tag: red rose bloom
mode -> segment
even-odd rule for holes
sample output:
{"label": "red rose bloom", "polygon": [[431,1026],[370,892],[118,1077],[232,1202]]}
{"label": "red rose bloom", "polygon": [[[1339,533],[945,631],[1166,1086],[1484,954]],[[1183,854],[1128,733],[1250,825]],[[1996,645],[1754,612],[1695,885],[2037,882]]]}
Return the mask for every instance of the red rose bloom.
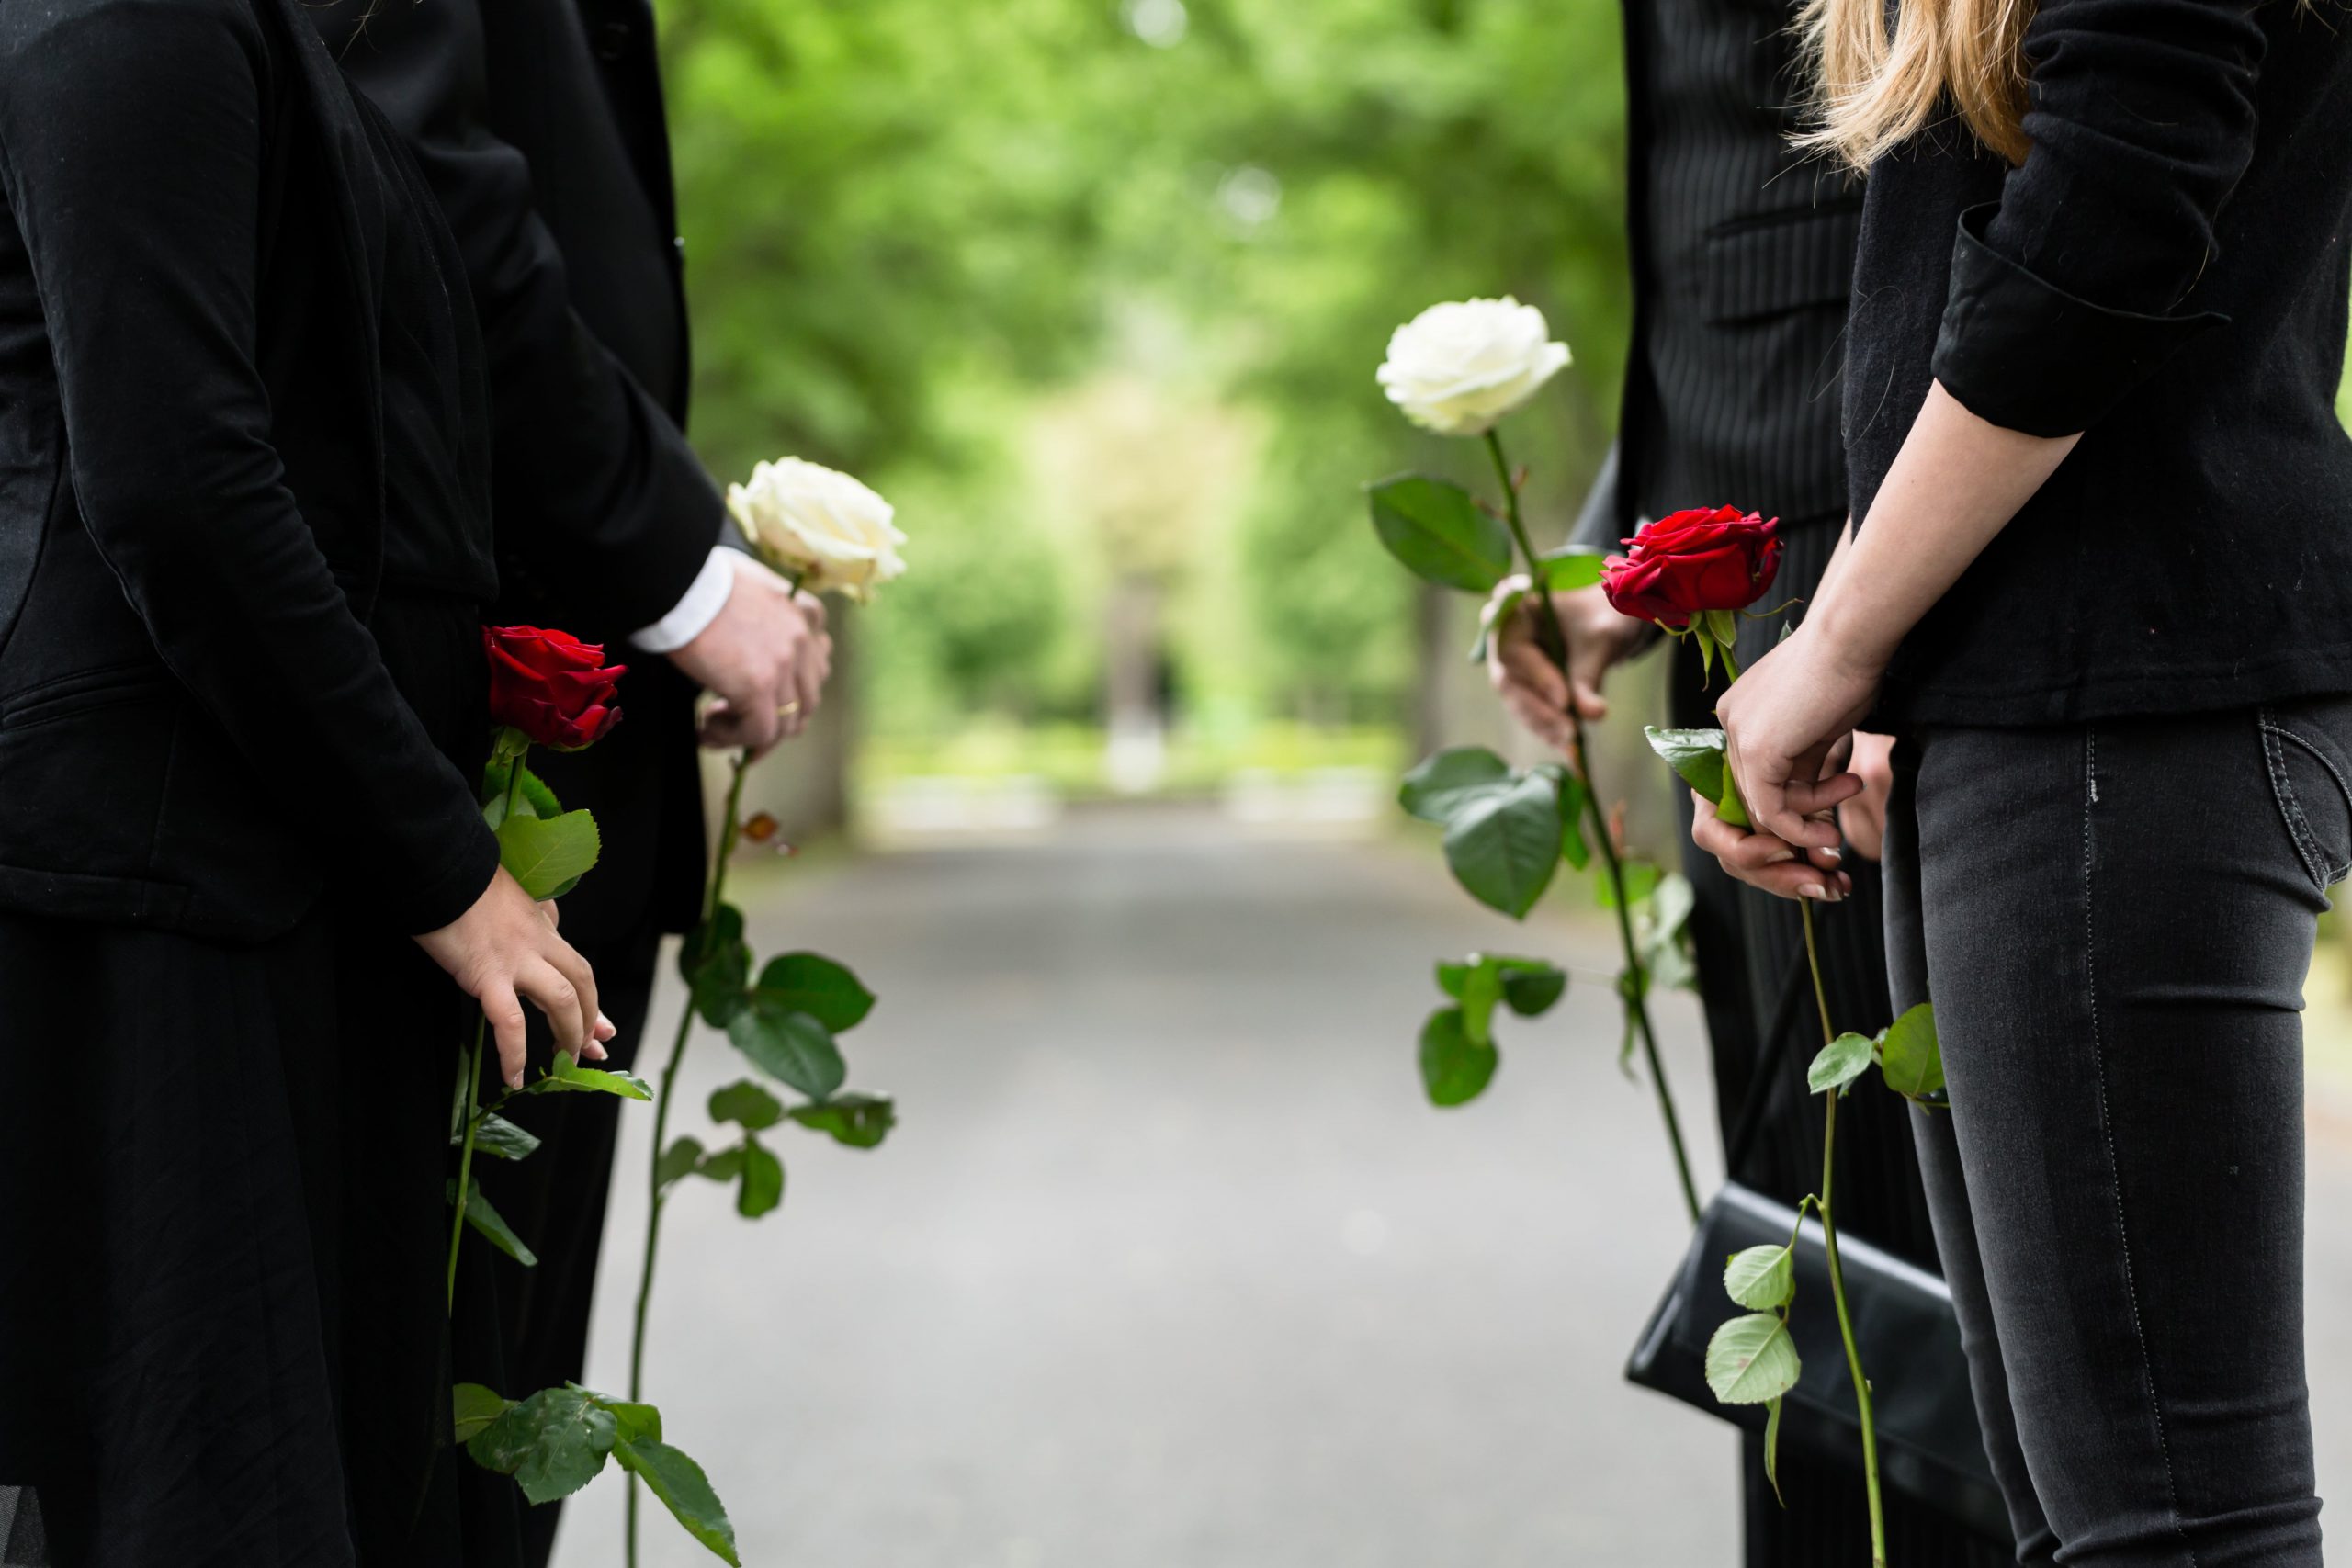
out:
{"label": "red rose bloom", "polygon": [[514,728],[535,744],[562,750],[578,750],[605,737],[621,717],[614,700],[616,684],[626,666],[605,666],[603,646],[584,644],[566,633],[528,626],[483,627],[483,644],[490,669],[490,708],[492,723]]}
{"label": "red rose bloom", "polygon": [[1609,602],[1623,615],[1657,622],[1679,632],[1700,612],[1743,610],[1768,592],[1776,575],[1782,543],[1776,537],[1777,520],[1727,507],[1679,511],[1647,525],[1628,541],[1629,555],[1608,559],[1602,581]]}

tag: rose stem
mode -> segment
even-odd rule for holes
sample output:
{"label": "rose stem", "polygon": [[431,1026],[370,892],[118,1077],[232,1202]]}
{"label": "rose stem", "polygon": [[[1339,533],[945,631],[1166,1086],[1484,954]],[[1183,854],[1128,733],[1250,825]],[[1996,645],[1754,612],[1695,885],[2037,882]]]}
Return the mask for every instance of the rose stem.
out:
{"label": "rose stem", "polygon": [[[1575,769],[1585,784],[1585,806],[1611,889],[1625,970],[1621,981],[1621,1000],[1635,1022],[1654,1084],[1689,1215],[1694,1225],[1700,1218],[1701,1207],[1678,1115],[1646,1005],[1647,974],[1640,960],[1633,931],[1623,871],[1591,773],[1583,722],[1572,701],[1566,712],[1572,728]],[[1490,428],[1485,438],[1506,499],[1506,521],[1529,570],[1532,590],[1541,607],[1536,627],[1545,653],[1566,672],[1567,640],[1552,598],[1546,567],[1531,542],[1525,529],[1518,492],[1498,434]]]}
{"label": "rose stem", "polygon": [[[641,1400],[647,1330],[661,1224],[665,1201],[660,1174],[669,1110],[695,1015],[695,1002],[690,987],[662,1077],[657,1100],[649,1186],[650,1203],[639,1291],[635,1301],[628,1397],[633,1404]],[[720,836],[701,921],[689,942],[706,942],[722,900],[726,873],[738,837],[742,791],[751,762],[747,751],[735,757]],[[639,1483],[631,1472],[627,1497],[626,1553],[628,1568],[637,1568]]]}
{"label": "rose stem", "polygon": [[[1822,1223],[1827,1269],[1846,1357],[1855,1391],[1863,1452],[1873,1568],[1885,1568],[1886,1551],[1871,1388],[1860,1361],[1843,1282],[1832,1203],[1837,1111],[1842,1090],[1834,1087],[1827,1091],[1821,1190],[1816,1209]],[[1829,1016],[1815,939],[1813,899],[1800,898],[1805,947],[1826,1045],[1837,1039]]]}
{"label": "rose stem", "polygon": [[[445,1312],[453,1314],[455,1279],[470,1193],[470,1168],[480,1118],[477,1110],[480,1069],[487,1023],[486,1012],[478,1011],[477,1025],[467,1058],[460,1162],[445,1280]],[[518,752],[510,762],[505,798],[505,814],[512,815],[523,768],[522,755]]]}

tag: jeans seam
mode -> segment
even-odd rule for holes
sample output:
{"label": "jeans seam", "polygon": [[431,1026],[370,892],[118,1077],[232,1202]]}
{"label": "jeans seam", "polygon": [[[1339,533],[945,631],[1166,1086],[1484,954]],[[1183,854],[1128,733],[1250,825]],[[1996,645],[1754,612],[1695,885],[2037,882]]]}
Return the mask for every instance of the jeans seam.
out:
{"label": "jeans seam", "polygon": [[2190,1568],[2198,1568],[2197,1553],[2189,1541],[2180,1506],[2177,1472],[2166,1433],[2139,1296],[2109,1101],[2107,1055],[2099,1017],[2096,958],[2096,908],[2093,891],[2095,852],[2093,807],[2097,802],[2097,727],[2086,726],[2082,880],[2085,923],[2086,992],[2092,1049],[2097,1069],[2098,1115],[2114,1194],[2119,1248],[2152,1420],[2165,1473],[2167,1498],[2173,1523]]}
{"label": "jeans seam", "polygon": [[2334,780],[2348,808],[2352,807],[2352,786],[2332,759],[2308,739],[2265,718],[2261,725],[2272,781],[2310,875],[2324,892],[2343,877],[2316,838],[2286,768],[2280,741],[2290,741],[2322,766]]}

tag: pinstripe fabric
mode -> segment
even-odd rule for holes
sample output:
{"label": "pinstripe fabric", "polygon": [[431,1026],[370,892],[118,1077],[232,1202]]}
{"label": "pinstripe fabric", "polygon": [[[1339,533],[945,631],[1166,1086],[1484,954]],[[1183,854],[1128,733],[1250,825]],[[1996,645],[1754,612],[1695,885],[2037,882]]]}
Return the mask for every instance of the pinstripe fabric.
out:
{"label": "pinstripe fabric", "polygon": [[1817,164],[1800,163],[1789,150],[1792,6],[1730,0],[1637,0],[1626,8],[1629,96],[1634,119],[1630,224],[1636,287],[1635,339],[1621,425],[1625,477],[1618,500],[1621,522],[1689,506],[1735,503],[1796,519],[1843,510],[1846,497],[1839,426],[1838,367],[1860,212],[1859,194]]}

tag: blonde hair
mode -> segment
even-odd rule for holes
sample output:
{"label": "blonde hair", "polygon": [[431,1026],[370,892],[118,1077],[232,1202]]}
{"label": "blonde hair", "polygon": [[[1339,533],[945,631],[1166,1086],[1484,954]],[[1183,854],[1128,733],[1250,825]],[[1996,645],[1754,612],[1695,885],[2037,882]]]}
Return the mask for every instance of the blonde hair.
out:
{"label": "blonde hair", "polygon": [[2017,164],[2031,146],[2022,127],[2027,78],[2019,47],[2034,0],[1897,0],[1893,28],[1888,28],[1884,0],[1804,0],[1798,24],[1814,93],[1815,126],[1799,138],[1801,147],[1825,152],[1860,171],[1944,115],[1947,98],[1963,123],[1985,146]]}

